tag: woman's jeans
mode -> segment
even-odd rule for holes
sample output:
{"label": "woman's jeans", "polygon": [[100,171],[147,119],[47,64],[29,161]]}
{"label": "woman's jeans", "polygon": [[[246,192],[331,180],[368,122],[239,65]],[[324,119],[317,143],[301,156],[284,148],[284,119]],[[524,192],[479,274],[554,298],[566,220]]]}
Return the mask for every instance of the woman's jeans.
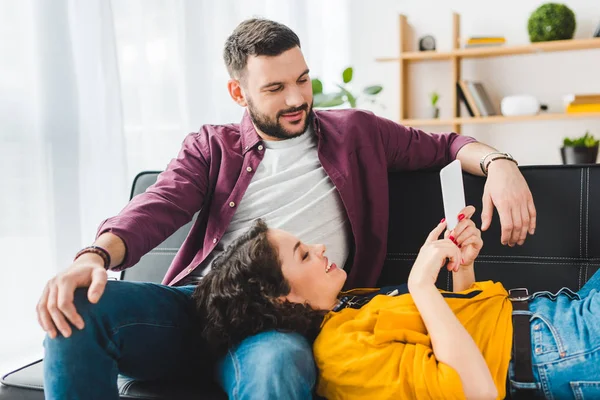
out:
{"label": "woman's jeans", "polygon": [[[529,305],[529,312],[515,311],[517,313],[530,315],[533,372],[536,383],[522,383],[511,381],[513,387],[533,388],[532,395],[550,399],[600,399],[600,272],[596,272],[577,294],[567,288],[561,289],[558,293],[542,292],[535,293]],[[510,379],[514,377],[511,363]]]}
{"label": "woman's jeans", "polygon": [[178,380],[193,384],[203,382],[215,377],[231,399],[310,399],[316,378],[316,370],[310,344],[301,335],[267,332],[249,338],[233,349],[216,365],[210,363],[194,319],[194,303],[191,297],[195,286],[171,287],[156,284],[119,281],[109,281],[98,304],[91,304],[87,299],[87,289],[78,289],[75,293],[75,307],[86,323],[82,331],[72,326],[72,334],[68,339],[58,335],[55,339],[45,338],[44,386],[46,399],[118,399],[117,375],[121,374],[139,380]]}

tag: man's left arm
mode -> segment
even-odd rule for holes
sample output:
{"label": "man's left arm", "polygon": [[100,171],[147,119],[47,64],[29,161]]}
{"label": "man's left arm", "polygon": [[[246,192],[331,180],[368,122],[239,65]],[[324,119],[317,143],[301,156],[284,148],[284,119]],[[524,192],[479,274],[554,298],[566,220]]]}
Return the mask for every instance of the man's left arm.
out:
{"label": "man's left arm", "polygon": [[[403,126],[385,118],[375,117],[390,170],[413,170],[444,166],[455,159],[460,159],[463,170],[475,175],[484,176],[479,163],[486,155],[497,152],[494,148],[477,142],[472,138],[451,133],[437,134],[429,134],[417,129]],[[528,186],[516,164],[509,160],[498,159],[489,163],[488,174],[483,196],[482,223],[482,230],[487,230],[491,224],[494,206],[498,209],[502,230],[501,242],[512,246],[523,243],[528,233],[533,235],[536,225],[536,212],[532,196]]]}
{"label": "man's left arm", "polygon": [[481,160],[486,156],[485,162],[488,173],[482,200],[483,207],[481,216],[482,224],[481,229],[484,231],[488,229],[492,221],[493,207],[497,207],[502,229],[501,242],[512,247],[516,244],[522,245],[526,238],[527,234],[533,235],[536,227],[536,210],[531,192],[516,163],[510,160],[500,158],[492,161],[495,157],[486,157],[492,153],[498,152],[493,148],[481,143],[469,143],[458,151],[456,158],[460,160],[464,170],[472,174],[482,176],[484,175],[480,165]]}

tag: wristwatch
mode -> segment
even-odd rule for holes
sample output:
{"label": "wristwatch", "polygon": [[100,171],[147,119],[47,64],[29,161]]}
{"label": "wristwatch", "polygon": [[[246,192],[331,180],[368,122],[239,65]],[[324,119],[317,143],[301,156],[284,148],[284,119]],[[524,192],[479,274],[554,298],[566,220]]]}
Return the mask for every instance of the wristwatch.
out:
{"label": "wristwatch", "polygon": [[[480,161],[480,167],[484,175],[487,176],[488,174],[488,170],[489,166],[493,161],[501,159],[508,160],[514,162],[518,167],[518,163],[510,153],[497,152],[493,152],[484,156]],[[492,159],[486,160],[491,157]]]}

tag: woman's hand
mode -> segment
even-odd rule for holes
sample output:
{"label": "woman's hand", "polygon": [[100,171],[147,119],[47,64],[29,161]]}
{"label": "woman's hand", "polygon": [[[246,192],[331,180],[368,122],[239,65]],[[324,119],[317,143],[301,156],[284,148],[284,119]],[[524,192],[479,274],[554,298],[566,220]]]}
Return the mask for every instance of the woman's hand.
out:
{"label": "woman's hand", "polygon": [[453,270],[460,267],[461,261],[461,250],[450,238],[438,239],[448,224],[443,219],[429,234],[419,253],[411,270],[408,280],[409,287],[417,285],[435,285],[441,267],[445,264],[447,259],[449,260],[448,265],[448,270]]}
{"label": "woman's hand", "polygon": [[475,225],[471,218],[474,214],[476,210],[473,206],[468,206],[462,210],[458,217],[459,222],[455,228],[451,231],[446,231],[445,238],[447,238],[454,242],[461,250],[461,261],[459,266],[454,266],[453,270],[449,265],[448,269],[456,272],[459,270],[460,265],[470,265],[474,262],[483,246],[483,241],[481,237],[481,232]]}

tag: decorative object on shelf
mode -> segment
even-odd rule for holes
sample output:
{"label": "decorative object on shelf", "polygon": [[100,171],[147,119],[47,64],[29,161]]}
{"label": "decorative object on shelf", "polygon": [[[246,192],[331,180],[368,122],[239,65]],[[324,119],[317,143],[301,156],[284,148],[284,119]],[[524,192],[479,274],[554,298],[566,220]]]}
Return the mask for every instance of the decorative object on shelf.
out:
{"label": "decorative object on shelf", "polygon": [[593,37],[595,37],[600,38],[600,23],[599,23],[593,35]]}
{"label": "decorative object on shelf", "polygon": [[513,116],[536,115],[542,110],[543,111],[547,110],[547,106],[541,104],[534,96],[528,95],[513,95],[504,97],[501,102],[501,113],[505,116]]}
{"label": "decorative object on shelf", "polygon": [[437,104],[440,98],[439,93],[435,92],[430,93],[430,98],[432,109],[432,118],[436,119],[439,118],[440,112],[440,110]]}
{"label": "decorative object on shelf", "polygon": [[323,84],[318,78],[312,79],[313,99],[313,106],[316,108],[330,108],[339,106],[347,103],[352,108],[356,108],[359,98],[363,99],[372,103],[376,103],[376,97],[384,88],[380,85],[374,85],[365,87],[360,95],[352,93],[347,85],[353,80],[353,67],[348,67],[343,71],[342,76],[343,84],[335,84],[341,91],[333,93],[323,93]]}
{"label": "decorative object on shelf", "polygon": [[573,94],[565,96],[564,101],[566,109],[566,113],[572,114],[577,113],[596,112],[600,112],[600,94],[587,94],[577,95]]}
{"label": "decorative object on shelf", "polygon": [[465,48],[485,47],[496,46],[500,46],[504,45],[506,41],[504,37],[498,36],[479,36],[477,37],[469,37],[465,44]]}
{"label": "decorative object on shelf", "polygon": [[571,9],[564,4],[550,3],[546,3],[535,10],[531,15],[528,21],[528,31],[531,42],[539,42],[572,39],[575,31],[576,25],[575,15]]}
{"label": "decorative object on shelf", "polygon": [[419,39],[419,51],[434,51],[436,48],[436,42],[434,37],[430,35],[427,35]]}
{"label": "decorative object on shelf", "polygon": [[599,140],[595,139],[593,135],[590,135],[588,130],[583,137],[572,139],[566,137],[563,141],[563,146],[561,149],[561,153],[563,164],[592,164],[596,163],[598,154]]}

